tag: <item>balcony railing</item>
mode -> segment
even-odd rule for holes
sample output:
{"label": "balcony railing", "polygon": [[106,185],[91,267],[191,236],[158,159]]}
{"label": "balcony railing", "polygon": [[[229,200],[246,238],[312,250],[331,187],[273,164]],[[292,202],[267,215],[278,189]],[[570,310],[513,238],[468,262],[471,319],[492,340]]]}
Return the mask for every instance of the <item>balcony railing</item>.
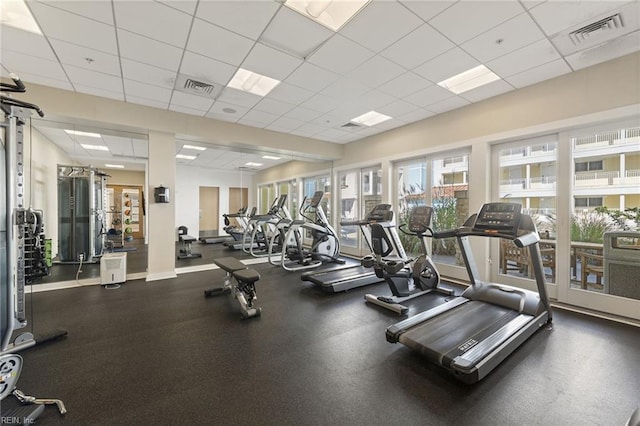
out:
{"label": "balcony railing", "polygon": [[620,174],[619,171],[596,171],[592,172],[578,172],[574,177],[574,186],[578,187],[583,186],[607,186],[613,184],[613,179],[618,178]]}
{"label": "balcony railing", "polygon": [[572,138],[573,143],[576,150],[592,149],[600,147],[606,147],[612,145],[622,145],[637,144],[640,140],[640,127],[638,128],[623,129],[609,132],[581,137]]}

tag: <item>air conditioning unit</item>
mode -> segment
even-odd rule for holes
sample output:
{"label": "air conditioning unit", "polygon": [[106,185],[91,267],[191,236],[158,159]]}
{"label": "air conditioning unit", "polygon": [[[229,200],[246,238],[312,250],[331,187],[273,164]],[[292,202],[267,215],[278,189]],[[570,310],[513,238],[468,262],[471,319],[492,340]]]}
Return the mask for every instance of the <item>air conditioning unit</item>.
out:
{"label": "air conditioning unit", "polygon": [[118,288],[120,283],[126,282],[126,270],[127,252],[121,253],[107,253],[102,255],[100,262],[100,284],[108,288]]}

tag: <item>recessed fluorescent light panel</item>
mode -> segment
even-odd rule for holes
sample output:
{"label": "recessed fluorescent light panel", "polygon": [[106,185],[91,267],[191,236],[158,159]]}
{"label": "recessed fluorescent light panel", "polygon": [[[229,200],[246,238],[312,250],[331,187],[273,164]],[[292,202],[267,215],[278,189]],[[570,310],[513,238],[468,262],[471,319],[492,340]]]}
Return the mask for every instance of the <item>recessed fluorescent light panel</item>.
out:
{"label": "recessed fluorescent light panel", "polygon": [[69,130],[65,129],[64,131],[68,134],[72,136],[81,136],[97,138],[101,138],[101,135],[97,133],[86,132],[73,130]]}
{"label": "recessed fluorescent light panel", "polygon": [[197,158],[197,156],[187,155],[181,154],[177,154],[176,157],[178,159],[193,160]]}
{"label": "recessed fluorescent light panel", "polygon": [[187,149],[200,151],[204,151],[207,149],[204,147],[188,145],[183,145],[182,149]]}
{"label": "recessed fluorescent light panel", "polygon": [[263,163],[249,162],[248,162],[244,165],[249,166],[258,167],[263,165]]}
{"label": "recessed fluorescent light panel", "polygon": [[280,83],[280,81],[240,68],[228,84],[228,86],[239,90],[255,94],[259,96],[265,96]]}
{"label": "recessed fluorescent light panel", "polygon": [[0,20],[1,24],[11,26],[23,30],[42,35],[42,32],[34,19],[25,3],[21,0],[15,1],[8,1],[4,0],[0,2]]}
{"label": "recessed fluorescent light panel", "polygon": [[105,164],[105,167],[109,168],[113,168],[124,169],[125,167],[124,165],[116,164]]}
{"label": "recessed fluorescent light panel", "polygon": [[262,157],[262,158],[272,160],[278,160],[282,158],[280,157],[268,155],[265,155],[263,156]]}
{"label": "recessed fluorescent light panel", "polygon": [[81,146],[85,149],[89,150],[104,151],[109,151],[109,149],[107,146],[101,145],[95,145],[85,144],[81,144]]}
{"label": "recessed fluorescent light panel", "polygon": [[351,0],[347,1],[343,0],[287,0],[284,4],[288,7],[321,24],[336,32],[347,22],[360,11],[361,11],[370,0]]}
{"label": "recessed fluorescent light panel", "polygon": [[388,120],[392,118],[392,117],[379,113],[375,111],[370,111],[349,121],[351,122],[368,126],[372,126]]}
{"label": "recessed fluorescent light panel", "polygon": [[495,74],[483,65],[480,65],[476,67],[438,83],[438,85],[456,94],[460,94],[500,79],[500,77]]}

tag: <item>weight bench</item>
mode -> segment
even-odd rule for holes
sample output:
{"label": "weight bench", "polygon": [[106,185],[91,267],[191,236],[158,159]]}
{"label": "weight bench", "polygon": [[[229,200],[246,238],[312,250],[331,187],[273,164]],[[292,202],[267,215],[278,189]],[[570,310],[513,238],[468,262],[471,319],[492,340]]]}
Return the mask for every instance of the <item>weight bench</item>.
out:
{"label": "weight bench", "polygon": [[198,258],[202,257],[202,253],[193,253],[191,250],[191,244],[197,240],[195,237],[188,235],[188,228],[185,226],[179,226],[178,231],[179,241],[183,244],[179,251],[177,258],[180,259],[194,258]]}
{"label": "weight bench", "polygon": [[[205,297],[209,297],[216,296],[230,292],[234,295],[235,299],[239,302],[243,319],[261,315],[261,308],[253,306],[253,301],[257,299],[255,287],[255,283],[260,279],[259,273],[253,269],[249,268],[237,259],[232,257],[223,257],[225,258],[214,259],[214,263],[227,273],[226,274],[223,286],[216,288],[204,291]],[[232,278],[236,281],[234,285]]]}

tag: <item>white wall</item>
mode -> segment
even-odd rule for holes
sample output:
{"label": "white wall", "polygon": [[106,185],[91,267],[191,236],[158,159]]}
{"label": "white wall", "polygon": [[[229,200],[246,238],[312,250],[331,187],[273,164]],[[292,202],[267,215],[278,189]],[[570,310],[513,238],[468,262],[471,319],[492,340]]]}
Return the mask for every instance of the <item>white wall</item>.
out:
{"label": "white wall", "polygon": [[[188,227],[190,235],[198,237],[199,233],[199,186],[219,187],[219,214],[229,213],[229,187],[239,187],[252,188],[252,175],[245,172],[235,171],[218,171],[202,168],[178,165],[176,171],[175,205],[176,211],[176,227],[183,225]],[[253,193],[249,190],[248,201],[248,207],[254,206]],[[223,223],[221,218],[219,223]]]}

